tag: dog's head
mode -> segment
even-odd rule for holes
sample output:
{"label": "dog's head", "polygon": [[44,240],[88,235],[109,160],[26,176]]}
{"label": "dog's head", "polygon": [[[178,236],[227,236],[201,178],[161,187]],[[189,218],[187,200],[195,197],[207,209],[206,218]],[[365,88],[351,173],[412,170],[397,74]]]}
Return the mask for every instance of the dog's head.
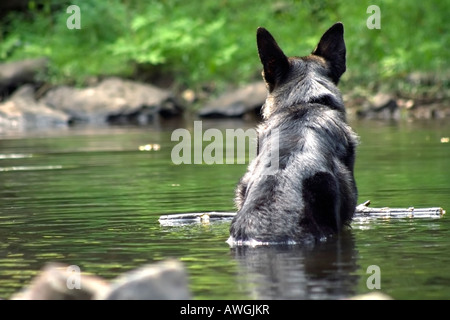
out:
{"label": "dog's head", "polygon": [[303,57],[287,57],[283,52],[271,34],[265,29],[261,27],[257,29],[257,43],[259,56],[263,66],[263,77],[267,85],[269,93],[266,109],[280,108],[300,103],[309,103],[313,100],[326,95],[340,96],[336,86],[340,78],[346,69],[346,49],[344,41],[344,28],[342,23],[338,22],[326,31],[322,36],[317,46],[309,56]]}

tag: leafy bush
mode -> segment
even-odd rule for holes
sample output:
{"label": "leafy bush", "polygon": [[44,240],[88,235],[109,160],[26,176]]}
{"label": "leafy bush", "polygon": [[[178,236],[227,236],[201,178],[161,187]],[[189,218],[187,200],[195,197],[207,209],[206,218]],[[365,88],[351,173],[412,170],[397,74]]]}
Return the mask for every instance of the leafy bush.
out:
{"label": "leafy bush", "polygon": [[[46,80],[52,82],[74,82],[83,83],[88,77],[107,75],[136,76],[136,70],[147,70],[173,74],[178,84],[192,88],[207,83],[230,83],[237,84],[259,78],[260,64],[257,55],[255,36],[257,26],[264,26],[273,34],[287,55],[307,55],[314,48],[323,32],[335,22],[340,21],[344,22],[348,56],[348,71],[345,75],[346,82],[362,84],[377,80],[395,79],[413,71],[422,70],[436,72],[448,69],[450,38],[449,25],[446,21],[450,6],[448,1],[389,0],[381,1],[337,2],[329,0],[284,1],[206,0],[201,1],[161,0],[148,1],[118,0],[99,1],[93,0],[80,0],[68,1],[45,0],[30,2],[28,11],[11,13],[3,19],[3,33],[0,39],[0,59],[13,60],[47,55],[52,61],[50,70]],[[365,24],[369,15],[366,11],[370,4],[377,4],[381,10],[381,29],[369,30]],[[70,14],[65,11],[70,4],[78,5],[81,10],[81,29],[69,30],[65,24]]]}

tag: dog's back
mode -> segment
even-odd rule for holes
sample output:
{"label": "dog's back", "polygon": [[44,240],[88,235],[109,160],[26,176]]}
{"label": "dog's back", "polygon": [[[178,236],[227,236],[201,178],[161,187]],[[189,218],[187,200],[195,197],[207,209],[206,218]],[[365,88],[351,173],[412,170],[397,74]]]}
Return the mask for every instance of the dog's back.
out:
{"label": "dog's back", "polygon": [[336,86],[340,77],[345,70],[345,49],[342,24],[337,23],[323,35],[317,47],[310,56],[299,58],[287,58],[278,46],[273,38],[265,29],[259,28],[257,35],[259,54],[264,67],[264,78],[267,84],[269,93],[263,109],[264,122],[258,128],[258,155],[251,163],[247,172],[238,185],[236,199],[238,213],[231,223],[229,244],[288,243],[318,240],[338,231],[351,221],[356,206],[357,192],[353,171],[357,138],[346,122],[345,110],[340,93]]}

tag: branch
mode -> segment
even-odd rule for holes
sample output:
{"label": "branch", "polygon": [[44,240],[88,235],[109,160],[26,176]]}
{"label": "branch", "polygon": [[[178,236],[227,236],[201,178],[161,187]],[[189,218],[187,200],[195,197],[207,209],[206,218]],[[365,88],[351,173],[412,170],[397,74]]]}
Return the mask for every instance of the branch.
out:
{"label": "branch", "polygon": [[[355,210],[355,218],[381,218],[385,219],[390,218],[441,218],[445,213],[442,207],[418,208],[411,207],[407,208],[391,208],[387,207],[379,208],[369,208],[370,200],[369,200],[357,206]],[[207,223],[217,221],[231,220],[236,214],[235,212],[206,212],[201,213],[196,213],[174,214],[160,216],[159,221],[162,226],[176,226],[194,223]]]}
{"label": "branch", "polygon": [[416,208],[412,207],[406,208],[391,208],[387,207],[379,208],[369,208],[370,200],[369,200],[361,204],[356,207],[355,217],[362,217],[385,218],[441,218],[445,214],[445,210],[439,207],[421,208]]}

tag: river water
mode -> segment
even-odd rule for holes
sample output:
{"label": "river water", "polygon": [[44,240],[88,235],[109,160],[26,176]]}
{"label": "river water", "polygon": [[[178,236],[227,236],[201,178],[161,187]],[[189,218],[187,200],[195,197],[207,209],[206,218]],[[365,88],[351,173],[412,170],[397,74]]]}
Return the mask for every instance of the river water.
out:
{"label": "river water", "polygon": [[[231,249],[227,244],[229,221],[164,227],[157,221],[161,215],[192,212],[233,211],[234,188],[249,163],[215,164],[173,164],[172,151],[180,142],[170,140],[176,128],[186,128],[194,135],[194,121],[186,121],[155,127],[78,127],[47,132],[31,132],[0,137],[0,298],[7,299],[30,281],[47,262],[59,262],[79,266],[81,271],[110,279],[146,264],[174,257],[182,261],[188,271],[190,289],[195,299],[341,299],[357,294],[380,291],[396,299],[450,299],[450,241],[450,221],[447,213],[442,218],[358,219],[353,221],[351,230],[332,240],[313,247],[298,246]],[[441,207],[450,211],[450,122],[408,123],[380,123],[372,121],[351,123],[362,140],[357,153],[355,175],[359,191],[359,203],[371,200],[371,207]],[[252,128],[255,124],[250,121],[202,121],[202,133],[209,128],[216,128],[225,135],[226,129]],[[212,142],[202,140],[201,151]]]}

